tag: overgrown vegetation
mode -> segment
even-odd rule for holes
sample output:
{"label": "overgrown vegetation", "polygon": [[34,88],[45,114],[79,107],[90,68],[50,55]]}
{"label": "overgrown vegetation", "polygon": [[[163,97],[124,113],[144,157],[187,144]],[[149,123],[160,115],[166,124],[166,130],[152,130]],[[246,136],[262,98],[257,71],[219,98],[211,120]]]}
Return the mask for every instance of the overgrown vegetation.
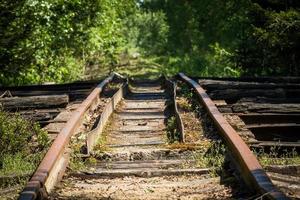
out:
{"label": "overgrown vegetation", "polygon": [[[71,141],[71,145],[72,151],[70,159],[70,169],[74,171],[84,170],[88,168],[86,166],[96,164],[97,160],[93,156],[105,151],[109,151],[110,149],[107,145],[107,141],[108,129],[110,129],[112,125],[113,118],[114,116],[112,115],[105,126],[96,144],[93,149],[94,152],[93,155],[89,155],[88,157],[84,156],[87,152],[86,141],[88,133],[94,129],[98,118],[100,113],[101,114],[105,104],[104,100],[102,105],[101,103],[95,110],[90,112],[89,116],[86,116],[85,120],[86,120],[84,124],[90,124],[84,127],[86,128],[74,136]],[[111,90],[115,90],[120,87],[120,83],[111,83],[105,88],[103,96],[107,98],[112,97],[114,93],[108,92]]]}
{"label": "overgrown vegetation", "polygon": [[0,4],[0,84],[11,84],[18,85],[30,83],[40,83],[48,81],[65,82],[79,79],[90,65],[97,65],[101,67],[108,65],[112,65],[116,63],[115,55],[118,54],[124,40],[122,36],[123,19],[136,8],[135,0],[96,0],[88,1],[80,0],[76,1],[70,0],[65,1],[55,0],[42,0],[38,1],[26,0],[22,0],[17,2],[4,0]]}
{"label": "overgrown vegetation", "polygon": [[[216,0],[188,1],[145,0],[140,2],[141,9],[145,15],[152,20],[142,20],[136,24],[143,24],[143,26],[137,26],[139,31],[147,40],[139,39],[136,43],[138,47],[150,54],[155,62],[165,67],[164,71],[168,74],[172,75],[179,71],[183,71],[191,75],[208,76],[273,75],[299,75],[299,53],[300,25],[299,20],[300,14],[299,10],[300,6],[299,2],[294,0],[290,1],[272,0],[261,1],[249,0],[236,1],[236,0],[221,1]],[[143,18],[136,17],[136,21]],[[148,29],[152,29],[149,33]]]}
{"label": "overgrown vegetation", "polygon": [[214,176],[221,175],[224,168],[225,158],[227,150],[226,146],[220,141],[214,141],[210,142],[208,147],[205,150],[207,151],[198,152],[195,154],[195,158],[197,162],[197,164],[196,162],[197,167],[206,168],[211,168],[211,175]]}
{"label": "overgrown vegetation", "polygon": [[180,140],[180,133],[178,129],[177,128],[176,119],[173,115],[172,117],[168,118],[167,123],[166,130],[169,143],[173,143]]}
{"label": "overgrown vegetation", "polygon": [[245,29],[245,33],[243,37],[237,52],[237,63],[244,69],[244,74],[251,75],[279,75],[300,76],[300,53],[299,49],[300,39],[300,3],[296,0],[273,0],[259,1],[253,0],[251,4],[249,4],[247,11],[247,15],[250,25]]}
{"label": "overgrown vegetation", "polygon": [[222,175],[224,167],[226,155],[228,150],[219,135],[212,121],[205,110],[200,104],[192,89],[181,81],[179,81],[177,91],[177,101],[179,112],[183,122],[185,131],[185,142],[193,146],[196,150],[194,157],[197,167],[204,168],[211,168],[211,176],[217,176]]}
{"label": "overgrown vegetation", "polygon": [[[29,174],[33,172],[39,163],[47,148],[49,143],[49,140],[46,132],[40,128],[37,124],[27,120],[23,119],[20,115],[16,114],[7,113],[3,111],[0,111],[0,176],[5,176],[12,175],[17,176],[13,179],[17,180],[18,175]],[[7,186],[8,182],[3,182],[0,186],[1,187]]]}
{"label": "overgrown vegetation", "polygon": [[202,76],[279,75],[299,75],[300,13],[300,5],[298,0],[267,0],[263,1],[249,0],[229,0],[225,1],[213,0],[170,1],[162,0],[106,0],[78,1],[43,0],[39,1],[23,0],[17,2],[5,0],[0,2],[0,85],[18,85],[32,83],[40,83],[52,81],[59,82],[65,82],[83,78],[84,73],[88,78],[95,78],[99,75],[103,76],[113,70],[118,71],[120,66],[125,66],[120,70],[131,73],[131,60],[144,58],[148,64],[144,66],[139,66],[140,73],[148,73],[147,68],[155,67],[154,72],[172,75],[180,71],[193,75]]}
{"label": "overgrown vegetation", "polygon": [[296,149],[290,150],[280,147],[272,146],[268,152],[267,152],[262,148],[254,151],[254,152],[257,156],[261,164],[261,165],[265,166],[272,165],[300,165],[300,156]]}

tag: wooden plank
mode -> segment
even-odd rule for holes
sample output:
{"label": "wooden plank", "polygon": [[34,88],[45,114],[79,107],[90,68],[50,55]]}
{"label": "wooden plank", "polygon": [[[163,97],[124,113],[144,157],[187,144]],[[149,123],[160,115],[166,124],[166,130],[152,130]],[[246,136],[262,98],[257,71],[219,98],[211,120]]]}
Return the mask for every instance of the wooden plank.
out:
{"label": "wooden plank", "polygon": [[258,104],[252,103],[235,103],[237,104],[233,104],[220,106],[218,108],[221,112],[225,112],[225,113],[229,112],[238,113],[300,113],[300,104],[278,104],[262,103]]}
{"label": "wooden plank", "polygon": [[271,98],[261,97],[257,97],[255,98],[240,98],[242,99],[238,100],[238,103],[252,103],[250,102],[255,103],[274,103],[278,104],[287,103],[300,103],[300,98]]}
{"label": "wooden plank", "polygon": [[15,97],[1,98],[0,101],[0,105],[6,110],[10,110],[36,108],[45,108],[60,107],[64,107],[68,104],[69,100],[69,99],[68,95],[49,95],[47,96],[40,96],[20,97]]}
{"label": "wooden plank", "polygon": [[282,127],[287,127],[285,128],[294,127],[300,127],[300,124],[294,123],[272,123],[268,124],[256,124],[246,125],[246,128],[252,129],[254,128],[258,129],[256,128],[268,128],[273,127],[271,128]]}
{"label": "wooden plank", "polygon": [[266,146],[271,147],[300,147],[300,142],[287,142],[279,141],[281,142],[269,141],[253,141],[248,144],[252,147],[262,147]]}
{"label": "wooden plank", "polygon": [[274,89],[278,88],[295,89],[299,89],[300,85],[300,84],[281,83],[277,83],[257,82],[243,82],[236,80],[238,81],[231,81],[213,80],[200,80],[199,82],[201,86],[202,86],[207,90],[211,91],[212,90],[218,90],[223,89],[221,90],[232,89]]}
{"label": "wooden plank", "polygon": [[82,89],[96,87],[99,81],[94,80],[96,81],[94,81],[80,81],[72,83],[59,84],[55,84],[33,85],[17,86],[7,87],[0,87],[0,92],[3,91],[9,90],[10,91],[51,91],[71,90]]}
{"label": "wooden plank", "polygon": [[278,88],[280,89],[267,89],[269,90],[263,89],[253,89],[249,90],[241,89],[232,89],[218,90],[214,90],[208,93],[211,99],[216,100],[236,101],[237,101],[240,99],[247,97],[254,97],[261,96],[259,97],[278,98],[284,98],[286,97],[285,92],[285,90]]}
{"label": "wooden plank", "polygon": [[[300,165],[270,165],[265,167],[267,171],[277,173],[291,175],[300,175]],[[286,159],[294,159],[292,158],[283,158]]]}
{"label": "wooden plank", "polygon": [[278,113],[241,113],[237,115],[247,124],[255,124],[262,123],[260,124],[266,123],[264,124],[273,123],[298,123],[299,125],[300,121],[300,114],[296,114],[290,113],[292,114],[288,114],[282,113],[284,114]]}
{"label": "wooden plank", "polygon": [[25,118],[31,120],[40,122],[41,121],[45,121],[53,119],[56,116],[60,113],[62,109],[58,108],[54,108],[56,109],[45,109],[27,110],[26,111],[24,110],[19,112],[20,115]]}
{"label": "wooden plank", "polygon": [[44,127],[44,128],[46,131],[52,134],[56,133],[57,134],[65,127],[66,123],[51,123]]}
{"label": "wooden plank", "polygon": [[174,176],[192,174],[190,175],[197,174],[207,174],[212,170],[207,168],[201,169],[155,169],[157,168],[152,169],[146,168],[140,168],[138,169],[125,169],[105,170],[101,169],[91,173],[71,173],[70,176],[77,177],[86,178],[84,179],[92,178],[111,177],[109,178],[118,177],[131,176],[146,177],[167,176]]}
{"label": "wooden plank", "polygon": [[228,105],[227,104],[225,100],[224,100],[215,100],[213,101],[216,106]]}

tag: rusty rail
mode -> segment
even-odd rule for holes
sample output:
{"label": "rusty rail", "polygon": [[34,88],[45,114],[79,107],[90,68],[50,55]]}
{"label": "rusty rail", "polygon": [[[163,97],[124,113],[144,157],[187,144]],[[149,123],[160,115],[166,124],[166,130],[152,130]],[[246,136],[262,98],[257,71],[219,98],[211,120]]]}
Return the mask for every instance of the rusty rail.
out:
{"label": "rusty rail", "polygon": [[66,168],[68,161],[68,153],[66,149],[71,137],[82,121],[85,113],[90,108],[96,104],[99,100],[99,95],[106,84],[113,80],[116,75],[112,74],[98,85],[73,113],[71,118],[68,121],[66,125],[60,132],[52,144],[36,171],[31,178],[21,193],[19,197],[20,200],[26,200],[43,199],[47,197],[49,191],[62,176]]}
{"label": "rusty rail", "polygon": [[174,103],[175,115],[177,127],[178,127],[178,131],[180,132],[180,142],[185,142],[185,134],[183,122],[178,110],[178,106],[176,100],[177,93],[176,91],[177,87],[177,83],[175,82],[173,82],[173,89],[174,97],[173,95]]}
{"label": "rusty rail", "polygon": [[254,186],[256,191],[262,195],[270,199],[290,199],[287,197],[275,187],[258,161],[257,159],[246,144],[238,134],[226,120],[216,107],[214,103],[210,98],[202,87],[195,81],[188,77],[182,73],[178,73],[178,77],[192,87],[193,87],[196,93],[203,104],[220,132],[221,136],[223,137],[232,153],[234,158],[237,163],[242,176],[245,181],[250,187]]}
{"label": "rusty rail", "polygon": [[170,96],[171,100],[171,105],[172,115],[174,115],[176,121],[177,131],[178,131],[180,135],[179,138],[179,142],[184,142],[184,140],[185,136],[183,123],[181,117],[179,113],[178,108],[176,101],[176,93],[177,83],[170,80],[168,80],[165,76],[165,86]]}

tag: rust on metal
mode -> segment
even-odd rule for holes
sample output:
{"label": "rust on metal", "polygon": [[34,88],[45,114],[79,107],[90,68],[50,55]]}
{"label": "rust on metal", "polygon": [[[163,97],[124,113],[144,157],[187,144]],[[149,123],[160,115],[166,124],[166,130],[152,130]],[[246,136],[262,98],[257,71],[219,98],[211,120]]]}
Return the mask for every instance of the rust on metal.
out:
{"label": "rust on metal", "polygon": [[181,117],[179,113],[178,108],[176,101],[176,92],[177,84],[174,82],[170,80],[165,77],[164,76],[165,80],[165,86],[170,94],[169,93],[171,100],[171,109],[176,121],[177,130],[179,131],[180,135],[179,141],[181,142],[185,142],[185,136],[183,123]]}
{"label": "rust on metal", "polygon": [[177,126],[180,133],[180,142],[185,142],[185,134],[183,122],[178,110],[178,108],[176,100],[177,92],[176,94],[177,84],[178,83],[174,83],[173,85],[174,89],[173,88],[174,94],[174,101],[175,113],[176,121],[178,125]]}
{"label": "rust on metal", "polygon": [[66,125],[60,132],[52,144],[36,171],[31,178],[20,195],[19,200],[28,200],[41,199],[45,198],[45,184],[50,173],[57,161],[62,155],[65,149],[69,142],[71,137],[82,120],[86,111],[99,99],[99,95],[106,84],[113,80],[115,74],[112,74],[98,85],[91,93],[81,104],[73,114],[66,124]]}
{"label": "rust on metal", "polygon": [[250,185],[254,185],[256,190],[261,194],[266,197],[270,199],[289,199],[285,195],[276,188],[273,184],[260,164],[255,156],[246,144],[238,134],[233,128],[226,120],[216,107],[214,103],[210,98],[203,88],[195,81],[188,77],[182,73],[179,73],[179,77],[186,82],[195,89],[198,96],[207,110],[209,114],[212,119],[225,140],[229,148],[233,154],[235,160],[238,162],[241,173],[246,183]]}

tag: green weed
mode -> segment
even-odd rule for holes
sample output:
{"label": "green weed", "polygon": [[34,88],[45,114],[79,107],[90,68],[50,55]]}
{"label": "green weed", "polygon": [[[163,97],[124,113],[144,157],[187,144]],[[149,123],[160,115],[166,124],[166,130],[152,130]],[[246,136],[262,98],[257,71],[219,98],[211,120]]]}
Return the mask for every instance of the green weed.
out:
{"label": "green weed", "polygon": [[212,176],[216,176],[222,172],[222,170],[224,163],[225,159],[226,147],[221,141],[213,141],[204,149],[202,149],[203,151],[196,154],[195,157],[196,163],[198,167],[206,168],[210,168],[212,169],[211,174]]}
{"label": "green weed", "polygon": [[[0,111],[0,164],[3,156],[7,154],[15,154],[21,152],[29,154],[33,151],[38,151],[42,150],[48,145],[49,141],[46,131],[42,130],[37,123],[34,123],[23,118],[18,114],[11,114],[6,112]],[[34,150],[31,148],[35,146]]]}
{"label": "green weed", "polygon": [[178,95],[182,96],[188,99],[192,99],[194,96],[193,90],[188,85],[181,82],[180,82],[179,86],[180,86]]}
{"label": "green weed", "polygon": [[100,135],[102,136],[99,138],[97,143],[95,147],[94,146],[95,151],[99,152],[103,152],[108,151],[110,150],[106,144],[107,144],[107,136],[104,132]]}
{"label": "green weed", "polygon": [[179,109],[184,111],[187,112],[191,112],[192,110],[192,106],[189,101],[185,98],[181,97],[177,97],[176,100],[177,104]]}
{"label": "green weed", "polygon": [[24,173],[30,175],[36,168],[43,157],[46,151],[49,144],[49,139],[46,132],[40,128],[38,124],[32,122],[24,119],[18,114],[13,114],[2,111],[0,111],[0,176],[16,177],[15,178],[6,180],[0,183],[0,187],[5,187],[8,185],[19,184],[21,180],[19,177],[24,175]]}
{"label": "green weed", "polygon": [[271,150],[267,152],[262,148],[258,150],[254,150],[254,152],[258,158],[260,163],[264,166],[271,165],[292,165],[297,164],[295,165],[300,165],[300,156],[298,152],[294,149],[293,149],[290,151],[286,149],[282,149],[282,147],[278,147],[274,146],[269,149]]}
{"label": "green weed", "polygon": [[95,165],[97,163],[97,159],[93,157],[90,157],[86,159],[85,162],[86,165]]}
{"label": "green weed", "polygon": [[97,153],[101,153],[106,151],[110,151],[110,149],[107,145],[107,139],[109,132],[109,131],[111,128],[113,120],[114,122],[113,118],[115,117],[114,114],[112,114],[109,119],[107,123],[104,128],[104,129],[101,134],[95,147],[94,148],[95,151],[97,151]]}
{"label": "green weed", "polygon": [[180,133],[178,129],[177,128],[176,118],[174,116],[170,117],[167,121],[167,123],[166,130],[168,139],[170,143],[173,143],[180,140]]}
{"label": "green weed", "polygon": [[72,152],[70,158],[70,162],[69,166],[71,170],[75,171],[85,169],[84,159],[80,156],[81,154],[81,152],[82,144],[77,142],[72,142],[71,146],[72,148]]}
{"label": "green weed", "polygon": [[25,184],[28,179],[35,170],[38,165],[45,154],[47,150],[28,155],[21,152],[17,153],[13,155],[11,154],[7,154],[2,157],[2,166],[0,170],[0,176],[6,178],[2,178],[0,184],[0,188],[10,187],[18,184],[22,185]]}

